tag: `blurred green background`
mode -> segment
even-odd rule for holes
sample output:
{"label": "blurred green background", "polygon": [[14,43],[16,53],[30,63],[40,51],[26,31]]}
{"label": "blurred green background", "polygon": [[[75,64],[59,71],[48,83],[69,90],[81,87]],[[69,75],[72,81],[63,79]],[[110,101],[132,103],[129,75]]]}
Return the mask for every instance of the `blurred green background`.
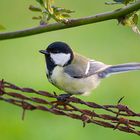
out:
{"label": "blurred green background", "polygon": [[[68,29],[57,31],[16,39],[0,41],[0,78],[3,78],[8,81],[24,87],[31,87],[38,89],[47,90],[51,92],[55,91],[62,93],[48,82],[45,75],[45,63],[44,58],[37,50],[44,49],[48,46],[47,45],[55,41],[63,41],[68,43],[76,51],[88,57],[96,59],[108,64],[116,64],[136,61],[140,61],[140,36],[132,32],[130,28],[117,25],[117,21],[114,20]],[[39,111],[27,112],[24,122],[21,119],[21,109],[15,106],[10,105],[0,101],[0,139],[7,140],[28,140],[26,139],[35,140],[39,140],[43,139],[52,140],[50,139],[57,140],[59,139],[64,140],[72,140],[81,139],[79,140],[92,139],[97,140],[101,139],[128,140],[133,140],[131,139],[139,140],[140,138],[135,135],[104,128],[96,125],[89,124],[83,129],[81,121],[74,120],[60,116],[56,116],[45,112]],[[99,88],[94,91],[89,97],[79,97],[88,101],[92,101],[101,104],[115,104],[121,96],[125,96],[123,103],[128,105],[133,109],[138,112],[140,111],[140,71],[112,76],[104,80],[103,80]],[[13,31],[33,27],[38,25],[38,21],[34,21],[31,19],[33,15],[38,15],[28,10],[29,4],[38,4],[33,0],[0,0],[0,23],[6,27],[6,31]],[[63,7],[77,11],[72,17],[80,17],[112,10],[121,7],[120,5],[110,6],[104,5],[105,0],[100,1],[94,0],[75,0],[55,0],[56,4]]]}

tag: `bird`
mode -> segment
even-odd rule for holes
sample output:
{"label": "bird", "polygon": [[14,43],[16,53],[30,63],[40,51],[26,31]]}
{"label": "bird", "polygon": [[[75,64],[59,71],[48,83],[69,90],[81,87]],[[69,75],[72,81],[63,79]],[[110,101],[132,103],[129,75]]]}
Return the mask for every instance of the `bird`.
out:
{"label": "bird", "polygon": [[112,75],[115,74],[131,71],[138,70],[140,70],[140,63],[138,62],[127,63],[123,64],[113,65],[104,64],[103,62],[97,61],[93,59],[88,58],[77,53],[73,51],[69,45],[67,43],[59,41],[57,41],[52,43],[44,50],[40,50],[39,52],[45,55],[46,67],[46,75],[48,79],[48,81],[61,90],[63,90],[68,95],[89,95],[93,89],[94,90],[99,85],[102,80],[103,79]]}

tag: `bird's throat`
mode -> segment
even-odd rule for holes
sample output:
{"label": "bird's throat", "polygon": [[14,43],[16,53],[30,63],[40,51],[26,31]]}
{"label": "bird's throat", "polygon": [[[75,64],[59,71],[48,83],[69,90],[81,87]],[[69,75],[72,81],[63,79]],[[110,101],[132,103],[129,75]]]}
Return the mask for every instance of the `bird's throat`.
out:
{"label": "bird's throat", "polygon": [[48,76],[51,76],[52,75],[52,71],[53,71],[56,65],[55,63],[54,65],[54,63],[51,59],[50,57],[45,57],[46,61],[46,65],[48,73]]}

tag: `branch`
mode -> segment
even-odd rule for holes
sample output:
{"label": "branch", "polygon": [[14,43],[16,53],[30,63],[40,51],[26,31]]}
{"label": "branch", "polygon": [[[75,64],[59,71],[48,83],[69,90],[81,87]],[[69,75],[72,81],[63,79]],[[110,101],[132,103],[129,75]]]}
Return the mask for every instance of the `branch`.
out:
{"label": "branch", "polygon": [[2,40],[16,38],[27,36],[38,34],[46,32],[54,31],[62,29],[70,28],[84,25],[94,23],[103,21],[107,20],[118,19],[118,18],[126,15],[130,13],[139,9],[140,9],[140,0],[139,0],[133,4],[126,6],[120,9],[118,9],[114,11],[103,13],[92,16],[80,18],[74,19],[70,19],[68,23],[67,24],[57,23],[56,23],[45,25],[35,27],[22,30],[11,32],[0,33],[0,40]]}
{"label": "branch", "polygon": [[[10,83],[3,80],[1,80],[0,83],[0,100],[14,105],[18,106],[23,109],[23,112],[22,119],[24,119],[25,111],[28,110],[39,110],[49,112],[56,115],[60,115],[68,117],[74,119],[80,120],[83,122],[83,126],[85,126],[85,124],[90,123],[113,129],[117,129],[124,132],[136,134],[140,136],[140,131],[136,129],[136,128],[140,127],[140,121],[136,120],[128,119],[130,117],[135,119],[139,119],[140,115],[140,113],[136,113],[125,105],[120,104],[120,100],[117,105],[100,105],[93,102],[87,102],[75,97],[70,97],[66,99],[66,101],[61,102],[63,101],[58,100],[59,95],[58,97],[56,94],[52,94],[45,91],[39,91],[29,88],[22,88]],[[99,109],[102,110],[107,113],[104,114],[98,113],[95,111]],[[81,103],[81,107],[77,107],[78,103],[80,105]],[[39,95],[38,97],[36,96]]]}

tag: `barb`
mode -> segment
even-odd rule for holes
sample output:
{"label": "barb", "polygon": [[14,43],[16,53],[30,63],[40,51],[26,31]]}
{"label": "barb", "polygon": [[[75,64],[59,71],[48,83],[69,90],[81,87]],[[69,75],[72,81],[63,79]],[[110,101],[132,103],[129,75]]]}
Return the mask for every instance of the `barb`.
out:
{"label": "barb", "polygon": [[[22,88],[13,84],[10,83],[3,80],[0,80],[0,100],[20,107],[23,109],[22,118],[23,120],[24,118],[26,109],[27,110],[40,110],[49,112],[56,115],[60,115],[68,117],[74,119],[81,120],[83,123],[83,127],[85,127],[87,123],[91,123],[99,125],[108,128],[117,129],[124,132],[136,134],[140,136],[140,131],[136,129],[140,128],[140,121],[136,120],[136,118],[139,119],[140,115],[140,113],[137,113],[132,110],[127,106],[120,103],[122,99],[122,98],[119,100],[117,105],[100,105],[96,103],[92,102],[87,102],[75,97],[71,97],[67,98],[65,102],[62,102],[58,100],[59,95],[58,97],[56,94],[52,94],[46,91],[36,90],[35,90],[31,88]],[[100,110],[99,109],[104,111],[105,113],[106,114],[97,113],[96,110]],[[81,106],[77,107],[78,104],[81,104]],[[128,117],[134,118],[133,120]]]}

